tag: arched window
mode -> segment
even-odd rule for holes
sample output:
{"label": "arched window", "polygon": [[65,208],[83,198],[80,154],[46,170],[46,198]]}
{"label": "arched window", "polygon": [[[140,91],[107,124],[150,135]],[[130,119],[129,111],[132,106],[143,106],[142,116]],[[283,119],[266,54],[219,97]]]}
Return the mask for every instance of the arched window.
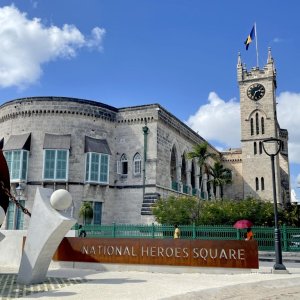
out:
{"label": "arched window", "polygon": [[264,179],[265,178],[261,177],[261,190],[264,190]]}
{"label": "arched window", "polygon": [[141,155],[138,153],[136,153],[133,159],[133,174],[136,175],[140,175],[141,173]]}
{"label": "arched window", "polygon": [[259,142],[259,154],[262,154],[263,147],[262,142]]}
{"label": "arched window", "polygon": [[127,175],[128,173],[128,162],[126,154],[122,154],[122,157],[121,155],[120,161],[117,162],[117,172],[118,174]]}
{"label": "arched window", "polygon": [[262,117],[261,120],[261,133],[264,134],[265,133],[264,126],[264,117]]}
{"label": "arched window", "polygon": [[259,119],[258,114],[257,112],[255,116],[256,122],[256,133],[258,136],[259,132]]}
{"label": "arched window", "polygon": [[259,179],[256,177],[255,179],[256,191],[260,190],[259,189]]}
{"label": "arched window", "polygon": [[257,144],[258,143],[254,142],[254,155],[258,154],[257,153]]}
{"label": "arched window", "polygon": [[251,135],[254,135],[254,124],[253,119],[252,117],[250,121],[251,131]]}

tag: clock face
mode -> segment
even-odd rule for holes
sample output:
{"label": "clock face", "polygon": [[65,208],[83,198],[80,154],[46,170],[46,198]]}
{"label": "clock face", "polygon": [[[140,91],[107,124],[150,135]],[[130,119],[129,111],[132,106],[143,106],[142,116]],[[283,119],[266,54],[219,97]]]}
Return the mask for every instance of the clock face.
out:
{"label": "clock face", "polygon": [[265,93],[265,89],[264,86],[258,83],[257,83],[250,85],[247,91],[247,95],[250,99],[255,101],[259,100],[263,97]]}

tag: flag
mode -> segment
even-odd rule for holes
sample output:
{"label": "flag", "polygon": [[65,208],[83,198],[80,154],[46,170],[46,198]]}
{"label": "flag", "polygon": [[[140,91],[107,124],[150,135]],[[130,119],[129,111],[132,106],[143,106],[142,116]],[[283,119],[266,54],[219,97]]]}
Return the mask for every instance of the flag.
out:
{"label": "flag", "polygon": [[253,27],[245,42],[244,43],[246,46],[246,50],[248,50],[248,48],[251,42],[254,40],[255,36],[255,26],[253,26]]}

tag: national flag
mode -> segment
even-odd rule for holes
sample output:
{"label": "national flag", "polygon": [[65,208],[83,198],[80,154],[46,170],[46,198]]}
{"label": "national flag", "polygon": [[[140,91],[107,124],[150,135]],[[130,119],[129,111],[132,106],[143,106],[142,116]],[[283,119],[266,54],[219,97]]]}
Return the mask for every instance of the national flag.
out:
{"label": "national flag", "polygon": [[253,26],[253,27],[245,42],[244,43],[246,46],[246,50],[248,50],[248,48],[251,42],[254,40],[255,36],[255,26]]}

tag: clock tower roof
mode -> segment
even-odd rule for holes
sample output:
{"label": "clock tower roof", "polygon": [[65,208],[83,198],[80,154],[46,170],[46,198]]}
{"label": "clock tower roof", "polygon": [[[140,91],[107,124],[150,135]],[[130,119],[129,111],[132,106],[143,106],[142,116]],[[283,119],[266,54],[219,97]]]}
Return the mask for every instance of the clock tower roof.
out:
{"label": "clock tower roof", "polygon": [[238,55],[237,74],[238,82],[241,83],[245,81],[256,81],[261,79],[262,78],[274,78],[274,81],[276,81],[276,71],[275,67],[274,60],[271,53],[271,48],[268,48],[268,55],[267,64],[261,69],[258,67],[252,67],[251,70],[247,70],[246,65],[242,63],[242,61],[240,53]]}

